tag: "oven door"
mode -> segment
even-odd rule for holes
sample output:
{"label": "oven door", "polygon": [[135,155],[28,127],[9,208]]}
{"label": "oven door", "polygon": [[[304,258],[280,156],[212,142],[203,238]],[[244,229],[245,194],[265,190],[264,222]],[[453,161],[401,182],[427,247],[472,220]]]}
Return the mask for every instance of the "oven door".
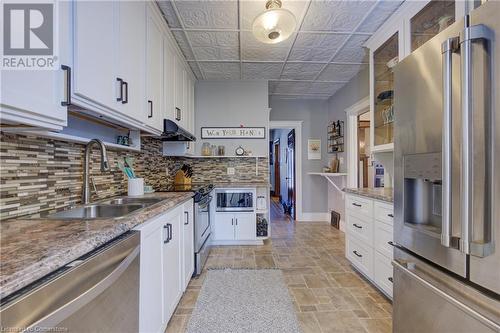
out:
{"label": "oven door", "polygon": [[213,196],[207,196],[199,202],[195,204],[195,219],[194,223],[195,227],[195,252],[198,253],[204,244],[206,239],[210,236],[211,231],[210,208],[210,204]]}
{"label": "oven door", "polygon": [[217,189],[216,192],[216,212],[229,212],[233,211],[244,212],[253,212],[255,209],[255,200],[256,194],[254,189]]}

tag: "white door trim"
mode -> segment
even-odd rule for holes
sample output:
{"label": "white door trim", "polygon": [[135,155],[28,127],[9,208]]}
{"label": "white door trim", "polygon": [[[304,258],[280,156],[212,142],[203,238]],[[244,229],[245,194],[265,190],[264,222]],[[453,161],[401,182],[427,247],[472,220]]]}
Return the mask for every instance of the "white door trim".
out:
{"label": "white door trim", "polygon": [[347,120],[347,133],[346,137],[347,141],[346,147],[347,159],[347,187],[358,187],[358,181],[357,177],[358,173],[358,152],[357,139],[358,141],[357,132],[357,117],[361,114],[370,111],[370,98],[368,96],[345,109]]}
{"label": "white door trim", "polygon": [[[303,204],[302,199],[302,125],[303,121],[269,121],[269,132],[272,129],[295,129],[295,153],[296,187],[296,220],[301,221],[303,218],[303,212],[302,208]],[[270,137],[270,132],[267,136]]]}

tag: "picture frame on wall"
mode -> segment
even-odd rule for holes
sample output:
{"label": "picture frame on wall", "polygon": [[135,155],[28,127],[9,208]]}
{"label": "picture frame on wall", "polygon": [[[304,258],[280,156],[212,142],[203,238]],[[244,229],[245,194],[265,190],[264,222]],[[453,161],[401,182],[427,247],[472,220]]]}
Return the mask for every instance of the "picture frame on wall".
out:
{"label": "picture frame on wall", "polygon": [[308,160],[321,160],[321,140],[317,139],[308,139]]}

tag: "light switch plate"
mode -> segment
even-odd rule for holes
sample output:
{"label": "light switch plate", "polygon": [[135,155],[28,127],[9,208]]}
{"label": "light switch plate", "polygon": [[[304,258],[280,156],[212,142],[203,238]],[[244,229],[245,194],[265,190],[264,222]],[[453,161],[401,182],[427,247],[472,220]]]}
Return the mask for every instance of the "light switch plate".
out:
{"label": "light switch plate", "polygon": [[235,173],[235,168],[233,167],[228,167],[227,170],[227,175],[234,175]]}

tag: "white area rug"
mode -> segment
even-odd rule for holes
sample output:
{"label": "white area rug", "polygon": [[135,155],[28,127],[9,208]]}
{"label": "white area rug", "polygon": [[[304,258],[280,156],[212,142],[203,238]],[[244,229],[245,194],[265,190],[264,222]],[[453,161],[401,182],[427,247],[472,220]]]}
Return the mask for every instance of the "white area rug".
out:
{"label": "white area rug", "polygon": [[203,284],[195,307],[189,321],[187,333],[287,333],[301,332],[299,324],[281,271],[276,269],[253,270],[249,269],[225,269],[221,270],[209,270]]}

